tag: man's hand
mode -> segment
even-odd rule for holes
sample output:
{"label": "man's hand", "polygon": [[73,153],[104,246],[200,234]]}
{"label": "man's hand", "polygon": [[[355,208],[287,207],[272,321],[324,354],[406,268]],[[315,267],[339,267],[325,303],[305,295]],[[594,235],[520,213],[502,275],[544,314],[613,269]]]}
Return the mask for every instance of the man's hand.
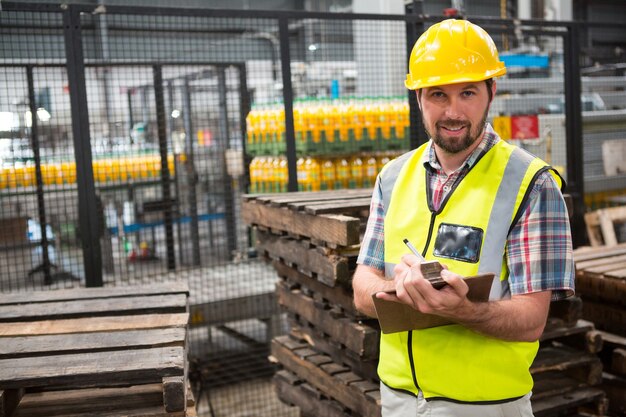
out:
{"label": "man's hand", "polygon": [[468,287],[461,276],[444,269],[441,273],[441,277],[449,284],[438,290],[434,288],[430,282],[423,276],[419,259],[413,255],[404,255],[399,263],[394,267],[394,275],[395,293],[379,292],[376,296],[381,299],[404,303],[423,313],[435,314],[447,317],[455,317],[455,311],[463,305],[467,300]]}

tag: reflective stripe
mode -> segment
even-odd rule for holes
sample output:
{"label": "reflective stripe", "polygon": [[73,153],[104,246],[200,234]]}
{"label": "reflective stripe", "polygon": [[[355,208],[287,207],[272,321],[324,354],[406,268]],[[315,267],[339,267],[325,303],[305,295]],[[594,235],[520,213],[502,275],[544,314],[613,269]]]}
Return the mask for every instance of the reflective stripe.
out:
{"label": "reflective stripe", "polygon": [[382,196],[384,215],[386,215],[391,199],[392,192],[396,181],[402,168],[407,160],[416,152],[417,149],[402,155],[388,164],[386,169],[381,173],[380,180],[380,184],[382,192]]}
{"label": "reflective stripe", "polygon": [[511,154],[499,186],[491,213],[482,249],[481,261],[479,267],[478,273],[496,272],[490,294],[490,300],[497,300],[510,297],[510,289],[507,280],[502,281],[499,274],[502,269],[503,255],[502,250],[505,246],[510,228],[510,222],[503,222],[502,219],[512,219],[516,203],[516,198],[528,167],[535,158],[531,155],[519,148],[515,148]]}

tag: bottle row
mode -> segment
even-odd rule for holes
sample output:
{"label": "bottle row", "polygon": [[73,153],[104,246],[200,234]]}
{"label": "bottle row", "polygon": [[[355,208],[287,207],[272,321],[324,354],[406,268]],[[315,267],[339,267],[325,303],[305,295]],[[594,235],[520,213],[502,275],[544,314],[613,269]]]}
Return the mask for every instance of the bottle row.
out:
{"label": "bottle row", "polygon": [[[293,111],[296,149],[299,154],[320,155],[336,152],[365,152],[408,149],[409,123],[409,107],[406,97],[345,99],[325,100],[312,99],[295,101]],[[262,107],[253,107],[247,117],[247,150],[253,155],[279,155],[285,153],[285,122],[284,109],[282,104]]]}
{"label": "bottle row", "polygon": [[[399,155],[399,152],[378,152],[376,153],[365,153],[354,156],[324,157],[316,157],[310,156],[302,157],[297,160],[298,191],[313,191],[373,187],[378,173],[387,162]],[[288,181],[287,159],[283,156],[263,156],[253,158],[250,164],[250,193],[286,192]]]}
{"label": "bottle row", "polygon": [[[145,155],[140,156],[121,158],[111,158],[94,160],[92,164],[94,179],[97,183],[123,182],[130,180],[148,180],[160,177],[161,173],[161,159],[159,155]],[[11,189],[32,186],[36,185],[36,178],[35,165],[31,163],[25,165],[0,168],[0,189]],[[42,181],[44,185],[55,185],[72,184],[76,182],[76,166],[74,162],[47,162],[41,164]],[[168,167],[172,177],[174,174],[174,158],[171,154],[168,158]]]}

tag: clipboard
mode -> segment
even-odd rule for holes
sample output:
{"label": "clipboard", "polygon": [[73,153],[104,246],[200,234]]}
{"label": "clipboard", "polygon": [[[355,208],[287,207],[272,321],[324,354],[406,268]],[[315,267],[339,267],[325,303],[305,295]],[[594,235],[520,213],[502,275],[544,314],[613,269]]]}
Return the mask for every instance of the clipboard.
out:
{"label": "clipboard", "polygon": [[[412,330],[417,330],[446,325],[451,324],[455,323],[447,318],[431,314],[422,313],[405,304],[396,302],[379,299],[373,294],[372,296],[382,333],[386,334]],[[479,302],[483,302],[488,301],[492,284],[495,274],[491,273],[486,273],[464,278],[469,288],[467,296],[470,301]]]}

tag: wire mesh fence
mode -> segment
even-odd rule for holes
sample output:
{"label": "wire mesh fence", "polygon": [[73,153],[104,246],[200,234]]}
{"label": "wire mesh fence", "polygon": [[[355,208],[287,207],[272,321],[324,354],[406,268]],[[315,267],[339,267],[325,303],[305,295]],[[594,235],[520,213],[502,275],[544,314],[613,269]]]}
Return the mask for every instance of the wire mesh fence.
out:
{"label": "wire mesh fence", "polygon": [[[299,411],[276,400],[270,378],[277,366],[268,361],[270,339],[288,330],[274,295],[275,271],[254,252],[254,237],[241,218],[241,197],[246,192],[284,192],[294,184],[301,191],[370,188],[383,164],[425,139],[416,125],[415,98],[403,88],[408,48],[428,23],[415,16],[384,16],[258,13],[125,7],[91,8],[84,6],[3,5],[0,54],[0,292],[99,285],[112,286],[152,283],[176,278],[188,280],[191,293],[190,374],[197,391],[200,415],[296,415]],[[624,76],[582,78],[583,142],[584,167],[572,167],[568,149],[573,142],[569,121],[577,111],[567,102],[571,88],[565,68],[569,63],[566,26],[543,28],[531,25],[512,29],[495,22],[488,26],[510,71],[507,77],[499,81],[488,118],[500,135],[555,165],[563,175],[585,169],[585,189],[607,195],[624,194],[624,171],[608,171],[598,150],[623,145],[624,96],[615,87],[625,85]]]}

